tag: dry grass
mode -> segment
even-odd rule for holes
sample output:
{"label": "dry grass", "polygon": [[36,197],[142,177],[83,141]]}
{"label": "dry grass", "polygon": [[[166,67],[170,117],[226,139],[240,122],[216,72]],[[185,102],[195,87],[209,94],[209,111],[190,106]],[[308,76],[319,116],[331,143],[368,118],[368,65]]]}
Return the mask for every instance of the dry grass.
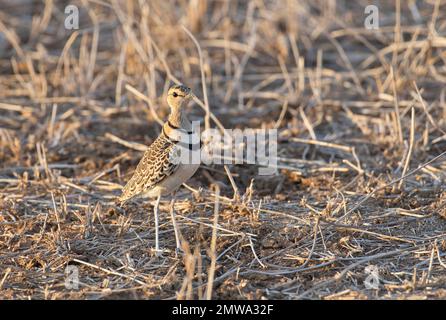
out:
{"label": "dry grass", "polygon": [[[381,25],[379,30],[366,30],[363,25],[365,1],[141,1],[114,1],[88,0],[76,2],[80,10],[80,31],[63,29],[65,1],[1,0],[0,9],[0,299],[107,299],[114,298],[315,299],[369,299],[446,298],[446,109],[446,1],[378,1]],[[163,94],[174,79],[191,86],[204,108],[191,107],[192,119],[204,118],[203,125],[215,127],[217,119],[226,128],[279,128],[279,174],[272,177],[258,176],[255,166],[203,166],[178,194],[175,206],[176,219],[182,235],[185,254],[177,257],[173,250],[160,259],[153,256],[154,231],[151,203],[136,201],[122,211],[113,206],[113,200],[141,157],[141,150],[155,138],[168,111]],[[170,198],[161,201],[161,244],[170,249],[176,248],[170,216]],[[64,287],[66,265],[79,266],[80,290],[69,290]],[[381,282],[378,290],[363,286],[369,264],[378,267]],[[202,53],[202,69],[196,46],[182,25],[198,40]],[[206,76],[207,97],[203,95],[201,72]]]}

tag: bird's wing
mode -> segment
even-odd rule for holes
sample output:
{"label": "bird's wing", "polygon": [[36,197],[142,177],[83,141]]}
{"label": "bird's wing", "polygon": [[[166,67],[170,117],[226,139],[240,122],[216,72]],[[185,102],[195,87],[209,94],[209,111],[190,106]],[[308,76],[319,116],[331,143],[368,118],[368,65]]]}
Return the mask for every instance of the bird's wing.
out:
{"label": "bird's wing", "polygon": [[150,146],[145,152],[143,157],[140,161],[132,177],[124,187],[118,201],[122,204],[131,198],[140,194],[148,191],[154,187],[160,182],[172,174],[178,167],[178,162],[172,161],[172,155],[174,151],[175,144],[162,133]]}

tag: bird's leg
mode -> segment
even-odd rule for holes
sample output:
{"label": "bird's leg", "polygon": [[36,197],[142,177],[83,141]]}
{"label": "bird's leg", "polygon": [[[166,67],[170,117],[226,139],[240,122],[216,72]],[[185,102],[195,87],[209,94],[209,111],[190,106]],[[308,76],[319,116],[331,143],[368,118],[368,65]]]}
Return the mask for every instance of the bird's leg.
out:
{"label": "bird's leg", "polygon": [[161,195],[158,195],[154,209],[155,230],[155,250],[157,255],[158,255],[160,251],[159,248],[159,230],[158,213],[159,205],[161,197]]}
{"label": "bird's leg", "polygon": [[176,250],[178,253],[181,249],[181,245],[179,237],[175,216],[174,206],[175,200],[175,195],[174,195],[171,201],[171,217],[175,235],[176,243]]}

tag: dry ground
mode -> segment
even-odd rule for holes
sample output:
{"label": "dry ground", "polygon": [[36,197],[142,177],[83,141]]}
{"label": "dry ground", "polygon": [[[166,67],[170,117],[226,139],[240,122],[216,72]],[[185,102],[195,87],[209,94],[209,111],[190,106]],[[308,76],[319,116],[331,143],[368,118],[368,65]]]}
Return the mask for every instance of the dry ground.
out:
{"label": "dry ground", "polygon": [[[0,5],[0,299],[160,299],[171,298],[260,299],[373,299],[446,298],[446,100],[446,1],[373,1],[379,7],[380,29],[364,29],[364,8],[370,1],[270,1],[266,0],[118,1],[93,0],[75,1],[1,0]],[[152,204],[137,200],[120,211],[112,202],[142,156],[141,146],[150,144],[160,131],[158,120],[165,119],[168,111],[163,94],[175,79],[190,86],[225,128],[279,128],[278,175],[260,177],[253,165],[203,166],[178,194],[175,210],[183,238],[184,254],[176,257],[169,198],[162,199],[161,244],[170,250],[159,259],[153,255],[154,236]],[[64,9],[68,3],[79,6],[80,30],[64,29]],[[80,285],[78,290],[65,288],[66,266],[78,267]],[[193,103],[189,111],[193,119],[207,119],[204,109]],[[378,289],[366,288],[364,281],[378,271]],[[193,40],[182,26],[193,34],[202,50],[202,63]],[[202,70],[206,80],[207,96],[202,92]]]}

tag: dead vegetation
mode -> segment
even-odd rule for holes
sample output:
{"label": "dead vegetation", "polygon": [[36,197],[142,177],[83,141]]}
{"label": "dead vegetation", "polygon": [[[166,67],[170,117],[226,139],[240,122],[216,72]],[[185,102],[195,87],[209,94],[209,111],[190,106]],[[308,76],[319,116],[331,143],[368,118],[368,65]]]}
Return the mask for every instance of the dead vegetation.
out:
{"label": "dead vegetation", "polygon": [[[433,299],[446,297],[446,102],[446,2],[442,0],[416,1],[379,1],[380,29],[364,29],[364,9],[369,1],[237,1],[202,0],[184,1],[60,1],[4,0],[0,2],[0,299],[186,299],[347,299]],[[257,167],[247,165],[203,166],[178,194],[175,208],[186,254],[176,257],[169,198],[161,203],[160,242],[172,251],[157,259],[153,254],[154,233],[151,203],[136,200],[122,211],[113,206],[113,200],[142,155],[141,150],[157,136],[168,110],[162,94],[175,79],[192,87],[202,107],[189,107],[193,119],[203,119],[203,126],[216,127],[216,119],[226,128],[279,128],[278,175],[265,177],[257,175]],[[64,29],[65,8],[69,3],[79,6],[80,30]],[[67,265],[78,266],[80,286],[78,290],[65,288]],[[379,275],[378,289],[368,289],[365,284],[374,269]],[[195,37],[201,49],[201,60],[196,46],[188,31]],[[207,94],[202,91],[202,72],[205,77]]]}

